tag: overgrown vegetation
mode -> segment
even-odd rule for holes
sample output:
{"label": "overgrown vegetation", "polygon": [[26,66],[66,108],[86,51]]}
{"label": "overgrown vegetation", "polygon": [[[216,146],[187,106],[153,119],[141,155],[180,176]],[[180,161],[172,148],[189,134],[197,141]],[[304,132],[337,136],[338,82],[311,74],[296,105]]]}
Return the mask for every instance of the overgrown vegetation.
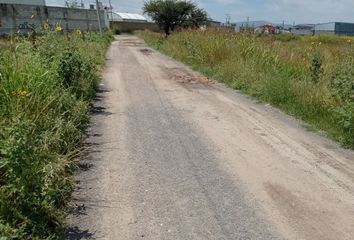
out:
{"label": "overgrown vegetation", "polygon": [[172,34],[170,38],[165,39],[160,34],[148,32],[137,32],[148,44],[177,59],[192,66],[196,69],[213,78],[253,96],[258,100],[270,103],[286,112],[307,122],[317,129],[325,131],[331,137],[339,141],[347,147],[354,148],[354,38],[350,37],[326,36],[257,36],[218,30],[201,31],[197,30],[186,30]]}
{"label": "overgrown vegetation", "polygon": [[0,239],[47,239],[56,238],[56,235],[63,226],[66,214],[67,204],[72,188],[72,181],[73,159],[77,153],[76,149],[82,140],[83,132],[89,119],[90,107],[90,102],[94,97],[99,78],[98,71],[104,60],[105,51],[112,39],[112,33],[107,33],[102,37],[95,33],[88,33],[84,34],[78,30],[74,33],[65,35],[58,32],[48,32],[31,40],[18,36],[11,36],[11,43],[0,49],[0,204]]}

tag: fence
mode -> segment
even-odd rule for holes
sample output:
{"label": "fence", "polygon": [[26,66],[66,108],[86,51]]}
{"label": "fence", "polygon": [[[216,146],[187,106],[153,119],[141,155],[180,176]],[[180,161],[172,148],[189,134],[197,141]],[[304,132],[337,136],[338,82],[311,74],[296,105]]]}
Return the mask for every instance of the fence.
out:
{"label": "fence", "polygon": [[[96,10],[67,8],[63,7],[40,6],[17,4],[0,4],[0,34],[9,34],[18,32],[25,33],[31,31],[31,29],[42,26],[46,21],[52,27],[59,23],[63,28],[64,31],[72,31],[78,29],[85,31],[98,31],[99,29]],[[101,22],[101,26],[105,27],[109,27],[109,24],[106,12],[102,10],[100,11]]]}

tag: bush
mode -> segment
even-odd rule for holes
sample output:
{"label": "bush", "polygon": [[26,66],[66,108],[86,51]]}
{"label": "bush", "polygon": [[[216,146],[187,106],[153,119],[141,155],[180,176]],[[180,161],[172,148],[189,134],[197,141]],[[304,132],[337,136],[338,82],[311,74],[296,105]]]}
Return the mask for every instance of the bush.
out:
{"label": "bush", "polygon": [[58,72],[59,79],[65,88],[71,88],[78,98],[86,97],[90,98],[94,95],[97,85],[96,67],[91,60],[74,48],[70,48],[65,49],[60,57],[59,61]]}
{"label": "bush", "polygon": [[340,125],[342,126],[343,130],[341,138],[342,142],[347,146],[351,148],[354,148],[354,103],[350,103],[342,107],[338,107],[337,109],[338,119]]}
{"label": "bush", "polygon": [[330,84],[333,90],[333,96],[335,97],[339,97],[342,101],[346,103],[350,102],[354,102],[354,65],[352,61],[351,60],[347,60],[344,62],[339,66],[337,68],[334,72],[334,73],[331,79],[331,83]]}
{"label": "bush", "polygon": [[341,104],[337,107],[336,112],[338,113],[337,118],[340,125],[341,125],[343,130],[341,139],[344,144],[354,149],[354,73],[353,62],[350,58],[345,60],[342,64],[337,67],[331,79],[330,85],[332,89],[333,97],[338,100]]}
{"label": "bush", "polygon": [[114,30],[114,34],[119,35],[123,32],[119,29],[117,28],[115,29]]}
{"label": "bush", "polygon": [[311,77],[312,81],[316,84],[320,81],[320,78],[323,73],[323,69],[322,64],[323,66],[323,60],[321,56],[318,52],[316,52],[311,56],[310,61],[310,65]]}
{"label": "bush", "polygon": [[299,38],[299,36],[294,34],[288,33],[284,33],[276,35],[276,39],[279,41],[284,42],[289,42],[294,40],[298,40]]}

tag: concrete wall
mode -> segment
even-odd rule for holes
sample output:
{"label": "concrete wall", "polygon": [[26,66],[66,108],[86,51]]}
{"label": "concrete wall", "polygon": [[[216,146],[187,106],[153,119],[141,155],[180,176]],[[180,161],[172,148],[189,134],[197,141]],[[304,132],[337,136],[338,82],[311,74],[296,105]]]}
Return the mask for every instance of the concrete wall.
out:
{"label": "concrete wall", "polygon": [[44,6],[45,4],[45,0],[0,0],[0,4],[20,4],[35,5],[39,5]]}
{"label": "concrete wall", "polygon": [[111,21],[110,23],[110,27],[113,29],[118,29],[124,32],[125,31],[146,30],[145,29],[153,31],[159,31],[159,30],[158,26],[154,23],[146,22],[135,22],[117,21]]}
{"label": "concrete wall", "polygon": [[[0,35],[20,32],[25,34],[34,28],[38,31],[41,31],[43,24],[48,21],[49,25],[54,29],[55,24],[59,24],[63,27],[64,31],[72,31],[78,29],[85,31],[98,31],[98,23],[96,10],[80,9],[72,9],[61,7],[38,6],[34,5],[12,4],[0,4]],[[100,11],[102,27],[109,27],[107,20],[107,15],[104,11]]]}

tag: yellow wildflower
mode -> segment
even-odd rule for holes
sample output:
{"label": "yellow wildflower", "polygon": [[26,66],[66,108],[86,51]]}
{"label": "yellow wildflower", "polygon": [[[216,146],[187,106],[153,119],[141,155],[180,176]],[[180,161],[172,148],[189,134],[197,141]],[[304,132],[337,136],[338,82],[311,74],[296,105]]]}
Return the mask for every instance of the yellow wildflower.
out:
{"label": "yellow wildflower", "polygon": [[315,42],[312,42],[311,45],[315,45]]}
{"label": "yellow wildflower", "polygon": [[45,23],[43,26],[44,30],[49,30],[50,27],[48,23]]}
{"label": "yellow wildflower", "polygon": [[76,32],[78,35],[81,35],[82,33],[80,29],[77,29]]}
{"label": "yellow wildflower", "polygon": [[351,40],[349,39],[346,41],[349,43],[351,43]]}
{"label": "yellow wildflower", "polygon": [[27,96],[28,92],[27,94],[27,91],[21,90],[19,91],[12,91],[11,94],[13,96],[20,96],[24,97]]}
{"label": "yellow wildflower", "polygon": [[56,29],[55,27],[56,32],[61,32],[62,30],[62,26],[60,24],[56,24]]}
{"label": "yellow wildflower", "polygon": [[20,96],[27,96],[27,91],[19,91],[18,94]]}
{"label": "yellow wildflower", "polygon": [[322,44],[322,42],[319,42],[319,46],[323,45]]}

